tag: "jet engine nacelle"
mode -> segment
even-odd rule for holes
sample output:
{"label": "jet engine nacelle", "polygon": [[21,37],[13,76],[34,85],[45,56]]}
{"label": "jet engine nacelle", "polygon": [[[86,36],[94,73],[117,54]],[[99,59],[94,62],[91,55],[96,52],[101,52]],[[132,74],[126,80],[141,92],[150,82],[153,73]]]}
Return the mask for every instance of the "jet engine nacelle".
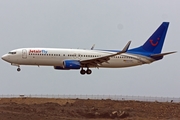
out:
{"label": "jet engine nacelle", "polygon": [[78,60],[64,60],[63,63],[63,68],[66,69],[80,69],[81,65],[80,61]]}
{"label": "jet engine nacelle", "polygon": [[75,69],[80,69],[81,65],[79,60],[64,60],[63,62],[63,66],[54,66],[54,69],[60,70],[64,70]]}
{"label": "jet engine nacelle", "polygon": [[81,65],[79,60],[64,60],[63,62],[63,66],[54,66],[54,69],[59,70],[65,70],[76,69],[80,69]]}

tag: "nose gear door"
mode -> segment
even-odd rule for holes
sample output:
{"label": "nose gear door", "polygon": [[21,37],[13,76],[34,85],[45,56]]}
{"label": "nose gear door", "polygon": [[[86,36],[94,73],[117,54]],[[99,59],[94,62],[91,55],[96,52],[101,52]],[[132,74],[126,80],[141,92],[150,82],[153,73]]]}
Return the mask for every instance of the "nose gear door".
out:
{"label": "nose gear door", "polygon": [[22,58],[25,59],[27,58],[27,51],[28,50],[24,49],[22,51]]}

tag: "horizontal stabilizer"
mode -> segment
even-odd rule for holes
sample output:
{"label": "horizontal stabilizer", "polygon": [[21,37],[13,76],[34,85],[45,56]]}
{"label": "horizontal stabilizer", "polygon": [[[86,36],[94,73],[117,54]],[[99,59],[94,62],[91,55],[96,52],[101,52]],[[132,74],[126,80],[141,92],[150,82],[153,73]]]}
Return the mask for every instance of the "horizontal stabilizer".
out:
{"label": "horizontal stabilizer", "polygon": [[174,51],[172,52],[163,53],[159,54],[154,54],[150,56],[153,57],[155,58],[158,57],[162,57],[169,54],[176,53],[178,51]]}

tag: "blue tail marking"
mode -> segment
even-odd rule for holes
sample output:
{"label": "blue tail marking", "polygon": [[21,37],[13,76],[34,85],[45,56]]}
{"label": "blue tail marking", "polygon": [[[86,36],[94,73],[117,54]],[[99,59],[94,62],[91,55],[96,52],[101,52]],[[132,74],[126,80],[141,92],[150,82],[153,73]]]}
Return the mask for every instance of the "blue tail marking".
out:
{"label": "blue tail marking", "polygon": [[[168,28],[169,24],[169,22],[163,22],[157,29],[149,38],[142,46],[128,50],[127,53],[135,54],[144,55],[142,56],[152,57],[152,55],[156,55],[156,57],[154,56],[153,58],[157,60],[162,59],[164,55],[163,54],[158,56],[157,55],[157,54],[161,54],[161,52],[164,42]],[[119,50],[102,50],[104,51],[119,52]]]}
{"label": "blue tail marking", "polygon": [[149,38],[143,45],[137,48],[135,48],[128,51],[145,52],[154,54],[161,53],[161,52],[164,42],[168,28],[169,24],[169,22],[163,22],[159,27]]}

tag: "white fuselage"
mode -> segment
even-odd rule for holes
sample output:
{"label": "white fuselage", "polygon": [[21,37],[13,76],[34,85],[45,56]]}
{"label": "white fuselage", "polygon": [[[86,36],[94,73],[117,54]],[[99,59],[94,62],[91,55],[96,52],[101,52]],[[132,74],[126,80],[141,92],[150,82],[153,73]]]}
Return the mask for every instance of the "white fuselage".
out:
{"label": "white fuselage", "polygon": [[[92,70],[88,68],[98,68],[102,67],[107,68],[118,68],[135,66],[144,64],[148,64],[158,60],[160,60],[166,55],[171,54],[176,52],[171,52],[161,53],[166,34],[169,24],[169,22],[163,22],[152,35],[148,38],[144,44],[138,47],[131,49],[129,49],[129,48],[131,41],[129,41],[121,51],[119,50],[93,50],[94,46],[90,49],[92,50],[75,49],[71,49],[49,48],[26,48],[16,49],[11,51],[7,54],[3,55],[2,58],[3,60],[8,62],[12,64],[10,65],[18,66],[17,71],[20,71],[20,65],[26,65],[47,66],[52,66],[57,70],[62,70],[81,69],[80,72],[82,75],[87,74],[91,74]],[[87,68],[86,70],[83,68]]]}
{"label": "white fuselage", "polygon": [[[2,56],[2,59],[12,64],[13,65],[19,66],[22,65],[29,65],[48,66],[59,66],[63,67],[63,61],[66,60],[78,60],[80,61],[93,59],[113,54],[116,52],[103,51],[101,50],[93,50],[73,49],[68,49],[50,48],[24,48],[20,49],[13,50],[8,54],[4,54],[6,55]],[[107,62],[104,62],[97,67],[115,68],[128,67],[133,66],[150,63],[154,61],[154,60],[148,57],[143,56],[134,54],[122,53],[124,54],[114,56],[110,58],[111,59]],[[95,67],[93,66],[88,66],[91,67]],[[10,54],[13,53],[15,54]]]}

